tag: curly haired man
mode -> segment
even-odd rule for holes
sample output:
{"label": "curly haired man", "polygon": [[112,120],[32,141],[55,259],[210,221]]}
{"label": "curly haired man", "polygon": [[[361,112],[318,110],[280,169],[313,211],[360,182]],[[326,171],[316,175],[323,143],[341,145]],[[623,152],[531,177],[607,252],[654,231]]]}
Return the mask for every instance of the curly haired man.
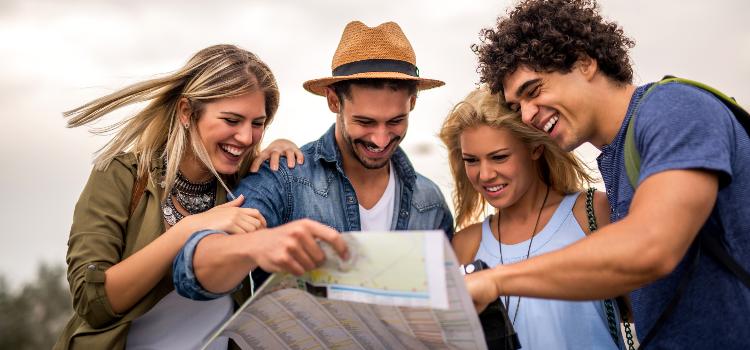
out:
{"label": "curly haired man", "polygon": [[[630,292],[638,337],[651,348],[688,349],[750,349],[746,325],[750,311],[750,290],[710,254],[698,254],[700,238],[714,236],[745,271],[750,269],[750,140],[745,130],[722,102],[707,91],[680,82],[660,84],[644,94],[652,85],[635,86],[628,51],[634,44],[617,24],[603,19],[594,0],[529,0],[521,2],[492,28],[481,31],[481,43],[473,48],[479,56],[481,78],[493,91],[503,93],[509,107],[519,112],[525,123],[543,131],[568,151],[588,141],[602,151],[597,161],[605,183],[613,222],[588,238],[559,251],[509,266],[505,265],[467,278],[468,287],[478,309],[503,294],[568,299],[598,299]],[[634,117],[634,141],[642,159],[637,190],[628,181],[623,158],[626,128]],[[679,290],[678,301],[668,306]]]}

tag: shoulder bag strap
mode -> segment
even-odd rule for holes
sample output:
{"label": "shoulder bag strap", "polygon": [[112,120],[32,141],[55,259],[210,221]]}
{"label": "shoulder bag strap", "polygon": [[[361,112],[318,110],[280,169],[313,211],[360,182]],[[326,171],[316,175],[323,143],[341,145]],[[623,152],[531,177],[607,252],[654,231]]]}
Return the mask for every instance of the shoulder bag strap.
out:
{"label": "shoulder bag strap", "polygon": [[136,177],[131,195],[131,199],[129,207],[129,216],[131,216],[135,210],[145,190],[148,180],[148,174],[142,176],[138,176]]}
{"label": "shoulder bag strap", "polygon": [[[629,350],[634,350],[634,345],[632,333],[628,320],[630,313],[629,303],[625,296],[619,296],[615,298],[620,313],[621,319],[624,324],[626,339]],[[603,300],[609,328],[609,332],[616,344],[620,344],[622,340],[622,335],[615,319],[613,302],[612,298]],[[585,204],[589,231],[585,234],[589,235],[599,228],[594,211],[593,203],[595,188],[588,188],[586,192],[586,197]]]}

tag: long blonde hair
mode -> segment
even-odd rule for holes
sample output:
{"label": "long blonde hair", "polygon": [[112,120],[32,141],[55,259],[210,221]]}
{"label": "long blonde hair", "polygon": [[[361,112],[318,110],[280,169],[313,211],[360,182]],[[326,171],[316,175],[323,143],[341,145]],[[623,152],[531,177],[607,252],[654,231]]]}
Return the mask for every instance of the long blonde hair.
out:
{"label": "long blonde hair", "polygon": [[581,191],[585,183],[594,181],[586,171],[585,165],[571,153],[564,151],[546,134],[532,127],[526,125],[520,120],[520,116],[506,108],[503,97],[497,94],[491,94],[487,86],[482,86],[469,94],[463,101],[458,103],[448,115],[443,123],[439,136],[448,149],[450,166],[455,186],[453,193],[453,201],[456,212],[456,225],[458,230],[478,220],[486,205],[484,199],[472,186],[467,176],[461,150],[460,137],[464,130],[484,125],[509,131],[531,149],[542,146],[544,150],[538,162],[539,175],[542,181],[555,190],[566,194]]}
{"label": "long blonde hair", "polygon": [[[207,168],[226,187],[224,180],[230,181],[232,186],[237,179],[237,175],[226,177],[219,176],[212,164],[195,125],[203,110],[205,104],[221,98],[231,97],[255,91],[262,91],[265,97],[266,120],[264,128],[270,124],[279,106],[279,92],[276,80],[269,67],[252,53],[232,45],[214,45],[197,52],[182,68],[166,76],[137,83],[63,113],[68,120],[68,127],[76,127],[88,124],[119,108],[136,103],[150,101],[144,109],[131,117],[101,128],[92,129],[92,133],[102,135],[117,130],[113,138],[98,151],[94,161],[95,169],[104,170],[115,157],[123,152],[132,151],[138,159],[138,177],[149,176],[153,182],[163,181],[164,195],[169,193],[174,183],[179,163],[185,154],[188,141],[193,152]],[[188,128],[181,127],[177,107],[181,98],[187,98],[192,109],[191,121]],[[166,158],[167,164],[163,180],[160,174],[150,174],[151,161],[158,158]],[[245,169],[258,152],[259,141],[253,150],[243,161],[239,169]]]}

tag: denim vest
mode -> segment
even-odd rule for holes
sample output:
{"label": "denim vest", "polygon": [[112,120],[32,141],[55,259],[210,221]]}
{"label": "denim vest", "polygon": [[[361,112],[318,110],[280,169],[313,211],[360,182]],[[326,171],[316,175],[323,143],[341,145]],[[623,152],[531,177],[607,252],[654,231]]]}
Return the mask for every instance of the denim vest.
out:
{"label": "denim vest", "polygon": [[[297,165],[292,169],[287,168],[285,161],[280,161],[279,170],[273,172],[266,161],[258,173],[250,174],[242,180],[236,190],[235,195],[243,194],[246,198],[243,207],[257,208],[265,218],[269,229],[297,219],[308,218],[330,226],[341,232],[360,231],[359,205],[354,188],[343,170],[342,156],[335,140],[335,129],[333,125],[321,138],[302,147],[306,163]],[[448,206],[438,186],[415,171],[403,150],[399,147],[390,159],[396,175],[396,192],[391,230],[429,230],[442,229],[450,241],[453,235],[453,219]],[[193,274],[192,263],[187,264],[186,256],[192,257],[197,241],[211,232],[205,232],[190,239],[176,259],[174,265],[175,287],[181,295],[195,299],[210,299],[217,296],[202,289]],[[257,288],[269,275],[258,268],[253,273]]]}

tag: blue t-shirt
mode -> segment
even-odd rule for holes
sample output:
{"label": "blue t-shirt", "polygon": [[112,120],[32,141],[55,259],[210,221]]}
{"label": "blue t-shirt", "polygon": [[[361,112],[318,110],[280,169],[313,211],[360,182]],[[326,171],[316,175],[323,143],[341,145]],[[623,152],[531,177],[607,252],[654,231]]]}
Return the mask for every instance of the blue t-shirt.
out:
{"label": "blue t-shirt", "polygon": [[[633,189],[628,181],[623,159],[625,131],[636,105],[640,101],[635,122],[635,142],[642,160],[639,182],[658,172],[679,169],[701,169],[713,171],[719,176],[720,184],[716,205],[699,234],[719,235],[728,251],[745,269],[750,270],[750,138],[725,105],[711,94],[695,87],[679,83],[670,83],[655,87],[646,97],[642,97],[648,86],[638,87],[633,96],[621,129],[611,144],[604,147],[597,161],[607,189],[607,196],[612,207],[611,220],[616,221],[626,216],[633,196]],[[674,313],[668,318],[650,346],[660,349],[750,349],[750,290],[712,258],[703,254]],[[675,270],[664,278],[649,284],[631,293],[637,333],[641,339],[646,335],[673,295],[685,269],[685,257]],[[685,256],[693,255],[694,244]]]}

